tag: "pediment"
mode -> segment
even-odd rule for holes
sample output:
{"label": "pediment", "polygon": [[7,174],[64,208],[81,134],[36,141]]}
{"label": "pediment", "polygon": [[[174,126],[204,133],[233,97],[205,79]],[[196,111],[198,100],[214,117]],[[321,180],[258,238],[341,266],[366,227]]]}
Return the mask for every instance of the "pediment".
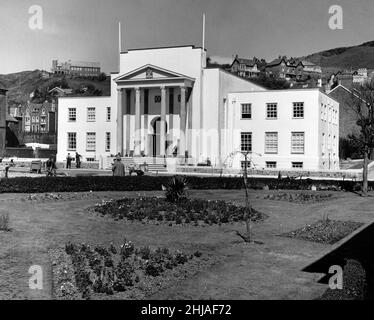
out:
{"label": "pediment", "polygon": [[192,81],[196,80],[183,74],[178,73],[165,69],[152,65],[148,64],[118,77],[114,80],[115,82],[136,81],[142,80],[146,81],[157,80],[176,80],[178,79],[183,80],[187,79]]}

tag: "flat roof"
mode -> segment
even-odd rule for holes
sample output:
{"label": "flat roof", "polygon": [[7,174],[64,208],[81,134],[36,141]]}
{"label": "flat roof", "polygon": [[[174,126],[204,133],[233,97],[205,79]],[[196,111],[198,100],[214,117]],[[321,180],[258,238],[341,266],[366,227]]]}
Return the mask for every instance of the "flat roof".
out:
{"label": "flat roof", "polygon": [[[133,48],[129,49],[126,51],[121,51],[121,54],[125,54],[129,52],[130,51],[150,50],[168,49],[177,48],[190,47],[193,49],[202,49],[202,47],[193,45],[177,45],[173,46],[167,46],[153,47],[137,48]],[[204,50],[205,51],[207,51],[206,47]]]}
{"label": "flat roof", "polygon": [[58,97],[58,99],[89,99],[96,98],[94,99],[101,98],[109,98],[113,97],[111,95],[107,96],[73,96],[72,95],[68,96]]}

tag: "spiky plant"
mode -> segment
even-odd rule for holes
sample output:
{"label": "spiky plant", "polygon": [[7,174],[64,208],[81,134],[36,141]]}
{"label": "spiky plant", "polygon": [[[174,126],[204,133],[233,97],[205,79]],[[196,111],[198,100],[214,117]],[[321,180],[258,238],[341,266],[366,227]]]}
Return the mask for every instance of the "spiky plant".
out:
{"label": "spiky plant", "polygon": [[166,200],[173,203],[174,203],[178,202],[184,199],[187,199],[187,182],[185,178],[180,176],[173,176],[169,181],[167,185],[164,187]]}

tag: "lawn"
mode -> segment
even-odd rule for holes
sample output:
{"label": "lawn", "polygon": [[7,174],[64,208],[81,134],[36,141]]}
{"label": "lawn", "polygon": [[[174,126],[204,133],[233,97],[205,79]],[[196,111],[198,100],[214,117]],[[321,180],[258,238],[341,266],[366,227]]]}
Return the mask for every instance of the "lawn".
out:
{"label": "lawn", "polygon": [[[52,267],[49,251],[58,248],[64,248],[68,242],[79,244],[86,243],[92,246],[120,247],[125,238],[137,247],[148,247],[154,250],[165,248],[173,252],[180,251],[191,257],[197,251],[201,252],[201,257],[192,259],[192,263],[203,261],[184,276],[171,276],[154,290],[146,292],[141,298],[152,299],[313,299],[322,295],[327,287],[317,283],[319,276],[299,271],[317,258],[330,245],[278,236],[321,220],[326,214],[332,219],[366,223],[372,221],[372,207],[374,203],[374,197],[362,198],[352,193],[332,192],[333,196],[322,202],[302,203],[264,199],[267,194],[276,194],[278,191],[251,191],[250,195],[255,209],[269,216],[262,222],[254,225],[254,238],[263,244],[246,244],[236,235],[235,231],[245,232],[245,223],[241,221],[213,225],[203,224],[197,226],[192,224],[161,224],[113,219],[113,217],[94,214],[88,209],[103,200],[118,199],[125,197],[148,197],[161,196],[162,192],[104,192],[36,195],[14,194],[0,194],[0,213],[9,213],[11,232],[0,231],[0,271],[0,299],[53,299],[52,284]],[[232,190],[190,190],[191,197],[229,201],[238,206],[244,206],[244,191]],[[43,269],[43,290],[30,290],[28,285],[30,276],[28,272],[31,265],[40,265]],[[181,266],[177,273],[185,272]]]}

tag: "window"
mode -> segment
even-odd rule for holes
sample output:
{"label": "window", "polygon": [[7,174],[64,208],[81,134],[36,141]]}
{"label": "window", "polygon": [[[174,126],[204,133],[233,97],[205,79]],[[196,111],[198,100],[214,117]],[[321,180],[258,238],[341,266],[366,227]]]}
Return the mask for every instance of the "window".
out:
{"label": "window", "polygon": [[242,107],[241,114],[241,118],[244,119],[251,119],[251,104],[242,104],[241,107]]}
{"label": "window", "polygon": [[111,121],[111,107],[107,107],[107,113],[106,120],[107,122]]}
{"label": "window", "polygon": [[96,133],[88,132],[87,131],[86,140],[86,151],[95,151],[96,149]]}
{"label": "window", "polygon": [[304,132],[292,132],[291,141],[291,153],[300,154],[304,154]]}
{"label": "window", "polygon": [[161,96],[160,95],[156,95],[154,98],[154,102],[156,103],[160,103],[161,101]]}
{"label": "window", "polygon": [[304,118],[304,103],[302,102],[297,102],[293,103],[293,118]]}
{"label": "window", "polygon": [[[244,172],[245,168],[245,165],[246,161],[241,161],[241,168]],[[251,168],[250,167],[251,162],[249,161],[247,161],[247,170]]]}
{"label": "window", "polygon": [[303,162],[292,162],[292,168],[296,168],[301,169],[303,168]]}
{"label": "window", "polygon": [[68,133],[68,150],[76,150],[76,134],[75,132],[73,133]]}
{"label": "window", "polygon": [[246,132],[242,133],[241,134],[241,151],[244,152],[252,152],[252,133]]}
{"label": "window", "polygon": [[95,160],[95,158],[90,157],[85,159],[87,160],[85,161],[90,162],[94,162]]}
{"label": "window", "polygon": [[267,119],[276,119],[277,117],[277,104],[275,103],[270,103],[268,104],[267,105]]}
{"label": "window", "polygon": [[76,108],[69,108],[68,111],[68,121],[75,122],[76,120]]}
{"label": "window", "polygon": [[106,152],[109,152],[110,151],[111,143],[111,134],[110,132],[106,132],[105,148]]}
{"label": "window", "polygon": [[96,112],[95,107],[88,107],[87,110],[87,120],[88,122],[92,122],[96,121]]}
{"label": "window", "polygon": [[276,132],[266,132],[265,135],[265,153],[269,153],[274,154],[278,153],[278,133]]}
{"label": "window", "polygon": [[277,163],[274,161],[267,161],[266,164],[266,168],[276,168]]}

